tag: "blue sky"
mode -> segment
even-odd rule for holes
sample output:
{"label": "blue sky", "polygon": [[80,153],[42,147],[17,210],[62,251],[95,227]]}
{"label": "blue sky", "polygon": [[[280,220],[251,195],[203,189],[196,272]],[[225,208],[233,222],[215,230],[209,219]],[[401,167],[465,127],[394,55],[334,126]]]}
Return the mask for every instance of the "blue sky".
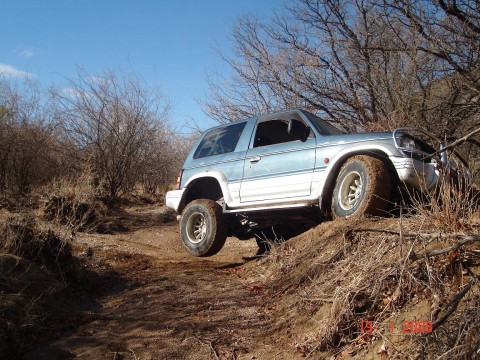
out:
{"label": "blue sky", "polygon": [[53,84],[61,85],[65,78],[74,78],[79,66],[91,75],[96,75],[107,69],[124,72],[135,72],[152,87],[159,88],[171,101],[173,107],[172,120],[177,127],[193,119],[203,128],[214,125],[202,112],[195,99],[204,97],[208,90],[206,74],[216,72],[228,74],[229,68],[218,56],[216,48],[228,54],[231,49],[230,37],[233,25],[239,16],[249,13],[265,18],[282,8],[284,0],[0,0],[0,8],[3,16],[0,25],[0,72],[19,79],[27,73],[37,78],[43,85]]}

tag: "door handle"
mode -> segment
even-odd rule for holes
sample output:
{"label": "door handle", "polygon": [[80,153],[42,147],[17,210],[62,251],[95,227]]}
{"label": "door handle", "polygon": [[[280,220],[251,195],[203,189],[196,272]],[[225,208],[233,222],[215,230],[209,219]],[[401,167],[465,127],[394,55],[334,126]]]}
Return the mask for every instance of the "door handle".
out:
{"label": "door handle", "polygon": [[254,156],[249,158],[250,163],[256,163],[260,161],[261,157],[259,156]]}

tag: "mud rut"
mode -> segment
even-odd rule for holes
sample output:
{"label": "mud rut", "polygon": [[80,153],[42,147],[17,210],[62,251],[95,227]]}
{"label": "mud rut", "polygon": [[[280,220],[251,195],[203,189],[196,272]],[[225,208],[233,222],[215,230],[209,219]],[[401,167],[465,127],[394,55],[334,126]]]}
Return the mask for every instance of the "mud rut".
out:
{"label": "mud rut", "polygon": [[249,279],[244,277],[244,267],[255,266],[252,262],[246,265],[242,257],[253,255],[256,250],[255,242],[229,239],[220,253],[214,257],[202,259],[189,256],[183,249],[179,241],[177,222],[160,223],[162,209],[152,208],[131,208],[124,212],[122,221],[130,230],[121,234],[109,235],[81,234],[74,240],[79,253],[86,261],[87,284],[83,293],[71,295],[76,305],[72,307],[70,316],[58,318],[58,322],[63,325],[53,339],[23,355],[24,359],[63,359],[68,358],[101,359],[232,359],[297,358],[296,354],[284,350],[291,348],[291,344],[283,344],[270,336],[269,326],[272,322],[267,311],[262,311],[262,295],[249,285]]}

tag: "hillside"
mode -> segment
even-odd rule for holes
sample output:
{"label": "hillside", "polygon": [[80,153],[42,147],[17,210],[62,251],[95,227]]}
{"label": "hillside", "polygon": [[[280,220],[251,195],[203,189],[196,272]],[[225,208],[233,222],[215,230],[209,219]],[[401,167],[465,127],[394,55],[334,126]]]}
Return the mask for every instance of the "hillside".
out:
{"label": "hillside", "polygon": [[[2,272],[1,282],[0,353],[4,358],[47,359],[81,358],[90,359],[252,359],[349,358],[368,359],[445,358],[479,358],[480,293],[478,282],[480,247],[476,237],[464,239],[464,234],[478,233],[475,224],[458,230],[456,236],[448,235],[434,217],[377,218],[326,222],[272,250],[270,254],[259,260],[245,261],[243,257],[255,254],[255,241],[240,241],[229,238],[224,249],[214,257],[201,259],[188,256],[179,243],[177,225],[158,205],[132,204],[124,206],[110,217],[115,229],[108,234],[79,233],[70,242],[75,259],[75,275],[66,284],[44,265],[9,255],[0,256]],[[447,246],[463,244],[452,251]],[[4,208],[2,219],[8,218]]]}

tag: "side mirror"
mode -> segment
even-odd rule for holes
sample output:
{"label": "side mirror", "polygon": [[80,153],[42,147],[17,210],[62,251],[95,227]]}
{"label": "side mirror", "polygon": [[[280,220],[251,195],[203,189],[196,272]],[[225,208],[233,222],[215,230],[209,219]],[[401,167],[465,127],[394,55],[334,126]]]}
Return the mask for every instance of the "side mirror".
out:
{"label": "side mirror", "polygon": [[293,119],[290,119],[288,123],[288,128],[287,130],[288,134],[297,139],[301,140],[302,142],[306,141],[310,133],[310,128],[308,127],[301,121]]}

